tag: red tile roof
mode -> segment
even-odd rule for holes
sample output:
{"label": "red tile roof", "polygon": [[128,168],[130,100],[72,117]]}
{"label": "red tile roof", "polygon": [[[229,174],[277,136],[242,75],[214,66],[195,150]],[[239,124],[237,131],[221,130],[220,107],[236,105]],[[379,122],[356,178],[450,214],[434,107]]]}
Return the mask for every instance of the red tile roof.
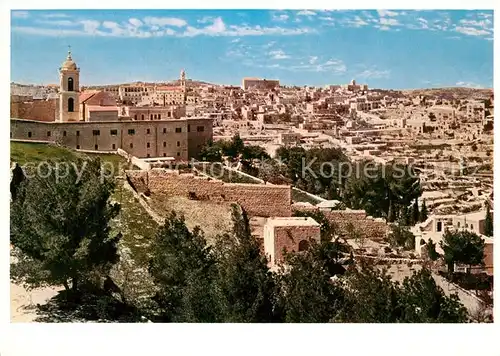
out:
{"label": "red tile roof", "polygon": [[88,91],[90,92],[84,92],[79,95],[79,102],[80,104],[83,103],[95,95],[98,92],[92,92]]}

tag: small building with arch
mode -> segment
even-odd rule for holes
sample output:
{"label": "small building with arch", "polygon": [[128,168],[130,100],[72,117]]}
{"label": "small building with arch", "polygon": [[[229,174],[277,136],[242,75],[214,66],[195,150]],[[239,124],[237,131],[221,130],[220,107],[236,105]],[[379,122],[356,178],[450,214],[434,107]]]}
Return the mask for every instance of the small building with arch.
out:
{"label": "small building with arch", "polygon": [[284,260],[284,252],[292,253],[304,251],[308,249],[313,241],[320,242],[320,224],[310,217],[275,217],[267,219],[264,228],[264,251],[271,267],[281,264]]}

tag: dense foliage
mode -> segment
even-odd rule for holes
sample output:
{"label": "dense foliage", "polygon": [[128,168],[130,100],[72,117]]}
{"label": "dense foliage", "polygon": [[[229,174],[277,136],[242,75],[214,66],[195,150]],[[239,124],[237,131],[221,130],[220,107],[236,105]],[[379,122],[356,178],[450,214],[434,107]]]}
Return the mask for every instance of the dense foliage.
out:
{"label": "dense foliage", "polygon": [[77,292],[80,285],[93,281],[97,278],[106,276],[112,265],[118,261],[117,246],[120,236],[110,236],[109,221],[118,214],[119,206],[108,201],[114,187],[114,182],[101,171],[100,159],[71,162],[48,163],[38,172],[29,172],[29,178],[25,179],[19,184],[11,204],[11,243],[19,253],[19,262],[12,267],[12,277],[33,285],[64,285],[68,291],[70,282],[73,291]]}
{"label": "dense foliage", "polygon": [[447,230],[444,235],[440,245],[444,252],[444,259],[448,267],[450,273],[454,272],[454,265],[457,263],[471,266],[482,265],[484,256],[484,241],[481,237],[474,233],[466,230],[452,231]]}

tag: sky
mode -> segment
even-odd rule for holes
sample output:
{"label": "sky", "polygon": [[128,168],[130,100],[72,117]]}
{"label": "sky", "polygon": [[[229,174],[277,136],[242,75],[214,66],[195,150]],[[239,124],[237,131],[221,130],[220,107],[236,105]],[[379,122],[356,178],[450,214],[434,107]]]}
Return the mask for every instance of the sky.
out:
{"label": "sky", "polygon": [[493,11],[431,10],[414,11],[408,10],[237,10],[53,10],[11,11],[11,81],[29,84],[43,84],[58,83],[58,68],[65,59],[70,45],[73,58],[81,70],[80,77],[81,85],[113,84],[136,81],[167,81],[177,79],[181,69],[185,69],[187,78],[219,84],[240,85],[243,77],[256,77],[280,80],[282,85],[317,86],[348,83],[352,78],[373,88],[400,89],[458,86],[492,88],[493,84]]}

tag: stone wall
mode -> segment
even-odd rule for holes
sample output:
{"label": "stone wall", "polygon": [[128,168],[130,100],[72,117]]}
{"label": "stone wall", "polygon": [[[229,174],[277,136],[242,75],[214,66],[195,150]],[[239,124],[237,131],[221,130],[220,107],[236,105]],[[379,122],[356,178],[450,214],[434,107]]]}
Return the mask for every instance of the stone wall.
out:
{"label": "stone wall", "polygon": [[310,240],[320,241],[320,226],[274,226],[274,255],[270,259],[271,265],[275,265],[283,263],[284,251],[291,252],[296,252],[300,251],[299,245],[302,241],[305,247],[310,245]]}
{"label": "stone wall", "polygon": [[58,100],[54,99],[48,100],[36,100],[31,101],[11,100],[10,105],[10,114],[12,118],[20,118],[28,120],[32,120],[48,122],[55,121],[56,117],[58,113]]}
{"label": "stone wall", "polygon": [[151,164],[130,154],[123,150],[119,148],[117,151],[117,154],[125,158],[134,165],[136,166],[142,170],[146,170],[146,171],[151,169]]}
{"label": "stone wall", "polygon": [[335,224],[339,230],[339,234],[347,234],[349,230],[348,228],[351,223],[355,230],[355,231],[372,240],[379,241],[383,240],[387,235],[389,231],[389,227],[387,223],[381,219],[378,219],[367,216],[365,210],[332,210],[320,209],[316,207],[308,207],[294,206],[293,209],[299,211],[321,211],[330,222]]}
{"label": "stone wall", "polygon": [[149,171],[126,171],[127,179],[138,192],[145,192],[149,189],[152,194],[165,194],[169,196],[184,196],[194,200],[210,200],[216,202],[235,202],[242,206],[249,216],[272,217],[276,216],[287,217],[291,216],[291,186],[228,183],[190,174],[181,174],[177,171],[154,168]]}

